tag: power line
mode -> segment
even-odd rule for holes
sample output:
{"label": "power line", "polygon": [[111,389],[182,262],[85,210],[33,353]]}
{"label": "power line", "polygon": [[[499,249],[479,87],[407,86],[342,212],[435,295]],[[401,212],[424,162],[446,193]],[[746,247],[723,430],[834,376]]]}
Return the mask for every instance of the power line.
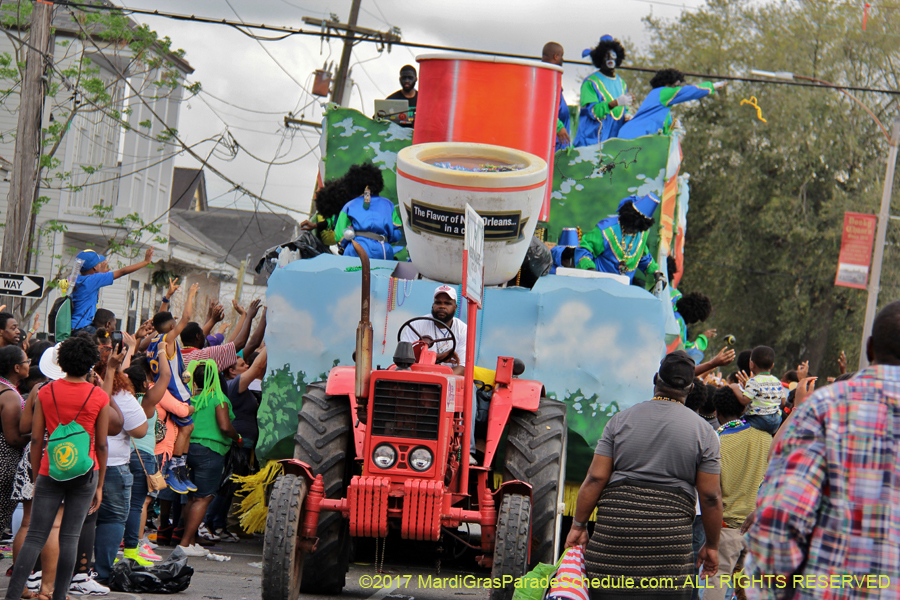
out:
{"label": "power line", "polygon": [[[330,31],[296,29],[287,27],[229,21],[225,19],[218,19],[173,13],[124,7],[98,6],[69,2],[65,0],[50,0],[55,4],[71,7],[120,12],[124,14],[141,14],[184,21],[227,26],[240,30],[244,28],[283,33],[283,37],[269,39],[273,41],[297,35],[342,39],[348,39],[352,36]],[[393,41],[392,45],[415,48],[530,60],[539,60],[534,56],[473,49],[441,45],[399,41]],[[702,73],[684,73],[689,76],[772,85],[782,85],[823,89],[819,84],[795,81]],[[828,89],[882,93],[892,95],[900,95],[900,90],[896,90],[853,86],[837,85]],[[623,67],[618,68],[624,71],[655,73],[660,68],[634,67]],[[581,66],[594,66],[589,62],[568,60],[564,63]],[[378,40],[354,37],[355,41],[382,43]],[[268,39],[256,37],[243,31],[241,32],[255,39]]]}
{"label": "power line", "polygon": [[[208,159],[203,159],[175,133],[170,136],[189,154],[209,169],[213,173],[247,195],[267,204],[303,214],[307,214],[265,199],[229,178],[208,162]],[[125,85],[133,91],[138,99],[156,120],[168,128],[168,125],[153,108],[148,101],[139,94],[129,79],[122,73],[114,62],[110,61],[110,65],[119,78],[124,81]],[[69,10],[73,17],[74,22],[78,25],[86,40],[90,42],[99,53],[104,54],[94,39],[85,29],[81,22],[70,8]]]}

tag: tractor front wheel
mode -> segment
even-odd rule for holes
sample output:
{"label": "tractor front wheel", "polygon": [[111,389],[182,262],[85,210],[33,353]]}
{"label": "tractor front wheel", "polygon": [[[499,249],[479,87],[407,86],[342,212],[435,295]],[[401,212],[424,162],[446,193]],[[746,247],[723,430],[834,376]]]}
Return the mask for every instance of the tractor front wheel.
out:
{"label": "tractor front wheel", "polygon": [[509,584],[502,587],[492,588],[490,596],[491,600],[511,600],[515,591],[515,581],[526,574],[528,569],[529,535],[531,527],[531,501],[528,496],[517,494],[509,494],[504,496],[499,507],[491,576],[496,581],[506,577]]}
{"label": "tractor front wheel", "polygon": [[567,438],[566,409],[565,403],[542,397],[536,412],[514,409],[510,417],[503,477],[505,481],[519,480],[532,485],[532,506],[533,516],[531,560],[533,564],[539,562],[553,565],[561,527],[559,507],[563,499],[565,480],[565,454]]}
{"label": "tractor front wheel", "polygon": [[[348,396],[330,396],[325,393],[325,381],[308,384],[299,414],[299,420],[295,443],[294,458],[302,461],[310,466],[314,475],[323,475],[326,498],[344,498],[351,475],[352,456],[351,408]],[[316,551],[306,556],[300,592],[314,594],[339,594],[345,585],[350,555],[349,523],[339,512],[324,511],[320,513],[317,534],[319,541]]]}
{"label": "tractor front wheel", "polygon": [[300,590],[304,560],[304,556],[299,547],[302,507],[308,491],[306,479],[292,474],[287,474],[278,477],[274,484],[268,507],[263,553],[263,566],[261,592],[262,600],[297,600]]}

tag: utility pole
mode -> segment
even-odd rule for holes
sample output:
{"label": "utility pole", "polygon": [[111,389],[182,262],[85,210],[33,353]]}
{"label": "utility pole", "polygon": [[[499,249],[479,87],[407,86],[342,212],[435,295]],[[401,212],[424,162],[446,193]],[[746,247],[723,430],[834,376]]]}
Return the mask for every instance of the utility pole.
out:
{"label": "utility pole", "polygon": [[360,9],[361,0],[353,0],[348,23],[344,24],[332,21],[308,17],[303,18],[304,23],[321,28],[323,33],[323,39],[328,31],[333,30],[344,33],[345,38],[339,66],[333,85],[331,101],[339,105],[342,104],[345,86],[349,75],[349,65],[354,44],[358,41],[366,39],[379,41],[379,53],[385,46],[390,53],[392,43],[401,41],[399,28],[394,27],[391,31],[383,32],[356,26]]}
{"label": "utility pole", "polygon": [[868,287],[868,296],[862,338],[859,366],[860,371],[869,365],[866,353],[868,337],[872,334],[872,330],[877,308],[881,274],[886,240],[887,228],[890,218],[890,211],[894,176],[900,142],[900,116],[893,121],[889,144],[890,146],[882,198],[878,220],[875,244],[875,252]]}
{"label": "utility pole", "polygon": [[6,272],[21,272],[25,268],[27,251],[27,229],[35,195],[37,167],[41,151],[41,130],[45,83],[45,60],[49,52],[51,23],[53,14],[53,4],[38,0],[34,3],[30,21],[30,30],[26,55],[25,73],[21,88],[15,150],[4,232],[0,270]]}
{"label": "utility pole", "polygon": [[361,0],[353,0],[348,21],[348,26],[347,36],[344,43],[339,66],[332,92],[332,102],[341,106],[342,103],[345,85],[348,74],[350,60],[354,43],[354,33],[353,28],[356,27],[361,4]]}

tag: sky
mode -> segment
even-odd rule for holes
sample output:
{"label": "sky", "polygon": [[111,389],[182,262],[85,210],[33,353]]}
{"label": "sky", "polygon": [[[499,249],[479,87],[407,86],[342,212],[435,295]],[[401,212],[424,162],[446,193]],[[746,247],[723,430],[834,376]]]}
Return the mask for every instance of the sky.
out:
{"label": "sky", "polygon": [[[323,98],[311,96],[313,72],[327,62],[339,63],[343,42],[310,36],[293,36],[281,41],[257,41],[229,27],[141,15],[131,15],[186,51],[186,58],[195,70],[187,80],[200,83],[204,91],[182,104],[179,127],[182,139],[189,145],[227,130],[241,147],[236,158],[206,142],[195,149],[202,157],[212,154],[209,162],[233,180],[267,200],[298,211],[292,215],[301,221],[309,210],[317,173],[319,132],[311,127],[287,130],[283,119],[289,112],[307,121],[321,122]],[[649,40],[642,19],[649,15],[671,19],[702,4],[702,0],[600,0],[569,0],[553,3],[539,0],[362,0],[358,26],[385,31],[399,26],[403,41],[539,56],[543,43],[553,40],[565,46],[567,60],[581,60],[581,50],[595,45],[601,35],[610,34],[622,40],[627,48],[645,48]],[[122,6],[254,23],[308,29],[302,17],[327,18],[333,13],[346,23],[352,0],[113,0]],[[353,48],[349,106],[371,116],[374,101],[399,90],[398,73],[403,64],[415,64],[415,55],[433,52],[401,47],[379,53],[375,44],[361,43]],[[206,179],[210,205],[254,209],[254,201],[232,190],[230,185],[207,170]],[[569,104],[577,102],[579,81],[593,71],[592,67],[566,64],[562,87]],[[200,163],[186,153],[176,158],[176,166],[196,168]],[[515,97],[494,99],[500,110],[504,102],[515,102]],[[272,32],[254,30],[261,36],[278,36]],[[279,207],[259,207],[280,212]]]}

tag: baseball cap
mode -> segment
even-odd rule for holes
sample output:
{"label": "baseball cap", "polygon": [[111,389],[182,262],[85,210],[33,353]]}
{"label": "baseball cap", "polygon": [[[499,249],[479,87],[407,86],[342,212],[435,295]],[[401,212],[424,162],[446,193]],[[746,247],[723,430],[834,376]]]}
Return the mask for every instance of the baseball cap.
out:
{"label": "baseball cap", "polygon": [[443,293],[447,294],[455,303],[457,300],[457,294],[456,289],[448,285],[441,285],[436,288],[434,292],[434,298],[436,298],[438,294]]}
{"label": "baseball cap", "polygon": [[211,346],[216,346],[221,345],[224,341],[225,337],[223,333],[219,333],[206,336],[206,339],[210,347]]}
{"label": "baseball cap", "polygon": [[91,269],[106,260],[106,256],[98,254],[95,250],[84,250],[75,257],[83,261],[81,271],[83,272]]}
{"label": "baseball cap", "polygon": [[686,388],[692,384],[694,377],[695,362],[685,351],[679,350],[667,354],[661,361],[658,373],[659,379],[667,386],[676,389],[681,390]]}

